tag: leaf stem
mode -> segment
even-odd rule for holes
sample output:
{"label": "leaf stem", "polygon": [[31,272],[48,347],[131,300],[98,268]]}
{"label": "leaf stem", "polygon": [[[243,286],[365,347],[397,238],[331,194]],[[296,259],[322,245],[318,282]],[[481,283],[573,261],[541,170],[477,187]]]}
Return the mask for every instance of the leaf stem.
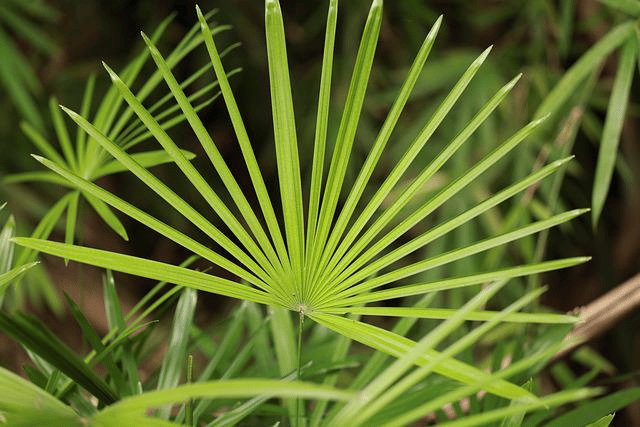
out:
{"label": "leaf stem", "polygon": [[[299,382],[301,379],[301,359],[302,337],[302,332],[304,320],[304,310],[300,309],[299,314],[298,338],[297,349],[297,373],[296,377]],[[295,422],[295,427],[299,427],[302,425],[299,418],[302,416],[302,400],[298,397],[296,399]]]}

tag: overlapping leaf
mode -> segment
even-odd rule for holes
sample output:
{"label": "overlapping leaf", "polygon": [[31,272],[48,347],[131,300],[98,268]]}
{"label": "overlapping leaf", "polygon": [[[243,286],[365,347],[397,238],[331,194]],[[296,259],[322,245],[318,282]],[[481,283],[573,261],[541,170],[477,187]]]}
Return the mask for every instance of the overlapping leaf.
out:
{"label": "overlapping leaf", "polygon": [[[242,189],[198,117],[189,97],[172,74],[169,57],[165,60],[150,39],[144,37],[154,61],[212,164],[235,206],[228,206],[166,132],[162,124],[130,89],[129,72],[119,76],[106,66],[116,91],[149,131],[226,227],[221,229],[150,172],[140,158],[127,153],[110,130],[100,127],[67,108],[63,109],[100,149],[133,173],[167,204],[211,239],[200,243],[103,189],[51,151],[50,159],[36,158],[92,199],[117,209],[242,280],[238,282],[206,273],[127,255],[73,245],[26,238],[15,239],[22,246],[93,265],[276,307],[279,316],[284,308],[310,318],[344,336],[400,358],[412,353],[414,357],[407,365],[427,366],[432,371],[507,398],[534,401],[512,411],[541,406],[529,391],[496,375],[491,375],[454,358],[456,347],[441,353],[434,349],[437,339],[424,348],[412,340],[361,321],[340,316],[344,313],[366,313],[368,303],[382,304],[377,313],[401,316],[486,320],[489,326],[500,320],[518,319],[518,313],[477,311],[477,306],[455,314],[416,308],[404,311],[384,306],[389,299],[475,285],[568,267],[586,261],[582,258],[543,262],[428,282],[415,279],[418,274],[556,226],[585,212],[581,210],[566,212],[442,254],[416,261],[412,255],[439,237],[449,233],[561,168],[569,159],[554,162],[452,218],[412,238],[407,232],[456,196],[532,134],[544,119],[539,117],[506,140],[431,197],[420,201],[418,191],[460,149],[515,85],[518,76],[499,90],[421,172],[411,185],[403,189],[399,182],[459,99],[489,54],[489,48],[473,61],[381,185],[369,199],[364,191],[392,136],[392,132],[433,45],[441,20],[430,31],[345,202],[339,204],[350,156],[364,100],[381,23],[382,0],[373,1],[365,27],[326,177],[322,168],[326,155],[327,116],[337,5],[335,0],[330,3],[309,202],[303,200],[303,187],[285,45],[284,29],[278,0],[266,0],[266,24],[274,133],[281,211],[267,188],[206,18],[198,11],[202,34],[251,182],[251,188]],[[292,367],[292,327],[277,331],[290,335],[277,357],[282,372]],[[519,316],[523,320],[539,322],[573,322],[572,318],[539,314]],[[401,195],[386,207],[383,202],[394,190]],[[419,204],[409,213],[404,209],[411,200]],[[464,344],[471,345],[479,337],[472,334]],[[575,393],[565,396],[566,401],[577,398]],[[451,322],[440,331],[451,332]],[[258,200],[255,208],[248,200]]]}

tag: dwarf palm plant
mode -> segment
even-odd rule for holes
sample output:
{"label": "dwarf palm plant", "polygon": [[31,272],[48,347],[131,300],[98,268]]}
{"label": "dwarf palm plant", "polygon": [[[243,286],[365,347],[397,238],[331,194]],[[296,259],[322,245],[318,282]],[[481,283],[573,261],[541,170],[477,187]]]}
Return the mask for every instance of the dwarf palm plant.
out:
{"label": "dwarf palm plant", "polygon": [[[67,108],[61,107],[95,143],[136,176],[169,205],[211,239],[201,243],[102,188],[54,158],[34,157],[84,194],[101,201],[153,229],[207,261],[236,276],[237,280],[147,259],[86,247],[31,238],[15,238],[17,244],[42,252],[105,268],[269,306],[272,311],[279,374],[283,376],[295,370],[300,378],[300,356],[305,318],[338,333],[347,342],[340,347],[345,353],[351,339],[399,359],[382,372],[380,364],[352,384],[361,394],[335,394],[334,399],[351,399],[326,414],[323,405],[309,417],[315,425],[363,425],[432,372],[465,384],[455,390],[395,417],[387,417],[388,425],[403,425],[429,411],[481,389],[515,402],[504,414],[517,414],[546,405],[552,406],[589,395],[581,390],[538,400],[530,391],[505,379],[534,363],[535,358],[493,375],[453,357],[500,321],[564,323],[576,321],[572,317],[544,314],[514,313],[540,295],[536,289],[501,312],[481,311],[483,304],[511,279],[575,265],[587,259],[583,257],[529,264],[427,282],[416,279],[422,273],[558,225],[585,212],[577,210],[556,215],[451,251],[416,261],[411,256],[418,250],[486,212],[561,168],[569,159],[553,162],[452,218],[409,238],[407,232],[459,193],[529,136],[544,119],[533,120],[428,199],[420,199],[420,189],[438,172],[510,92],[519,76],[502,87],[406,187],[399,182],[471,81],[491,50],[486,50],[469,66],[381,184],[372,189],[371,177],[392,136],[393,130],[433,45],[442,20],[438,19],[428,34],[351,188],[343,188],[381,25],[382,0],[374,0],[367,19],[335,141],[327,142],[333,54],[337,20],[337,0],[330,0],[309,189],[304,192],[281,11],[277,0],[266,0],[266,33],[279,195],[278,203],[269,193],[211,31],[198,8],[201,31],[253,188],[242,188],[164,58],[150,39],[143,35],[150,54],[226,190],[225,197],[218,194],[123,80],[105,64],[116,90],[225,226],[222,230],[149,171],[147,167],[87,119]],[[104,409],[95,425],[107,425],[119,416],[141,417],[146,407],[195,396],[217,396],[218,387],[194,384],[180,389],[128,399]],[[428,309],[428,298],[406,308],[385,304],[390,300],[473,286],[488,284],[460,310]],[[448,319],[418,342],[406,337],[410,321],[390,331],[358,319],[364,315]],[[486,322],[442,351],[435,349],[467,319]],[[306,417],[307,408],[288,401],[287,408],[294,424]],[[297,338],[287,310],[296,313],[299,323]],[[244,383],[239,386],[235,396],[248,396]],[[256,395],[268,385],[256,381]],[[418,200],[418,206],[407,212],[406,206]],[[293,388],[280,395],[295,396]],[[489,420],[506,416],[498,411]],[[372,381],[371,372],[380,372]],[[257,207],[249,201],[255,196]]]}
{"label": "dwarf palm plant", "polygon": [[12,39],[15,34],[34,48],[50,57],[59,54],[59,47],[51,40],[50,36],[40,29],[40,25],[31,21],[36,20],[48,22],[56,22],[61,14],[44,2],[40,1],[23,2],[14,0],[2,0],[0,4],[0,85],[4,86],[9,97],[24,118],[28,119],[34,126],[40,129],[44,128],[44,122],[33,97],[42,94],[42,88],[35,71],[29,63],[24,59],[19,47]]}
{"label": "dwarf palm plant", "polygon": [[[80,129],[72,138],[56,98],[52,97],[49,103],[51,118],[59,146],[59,150],[32,121],[20,123],[23,132],[41,154],[72,171],[91,182],[127,170],[122,164],[110,156],[99,144]],[[124,226],[109,206],[99,199],[72,186],[53,171],[45,170],[13,174],[3,178],[4,183],[17,184],[38,182],[48,184],[51,192],[51,185],[60,185],[67,191],[46,211],[30,237],[47,239],[61,219],[65,220],[65,242],[73,243],[79,235],[79,215],[83,200],[115,232],[124,239],[129,240]],[[153,136],[135,116],[132,109],[125,105],[114,86],[103,96],[94,113],[92,109],[98,97],[95,93],[95,76],[91,76],[86,84],[81,111],[84,116],[91,120],[92,125],[106,135],[124,151],[130,151]],[[138,99],[145,100],[157,94],[162,77],[159,71],[140,82],[143,69],[149,60],[149,54],[145,49],[125,67],[121,74],[129,86],[136,86],[135,92]],[[166,131],[185,120],[170,94],[160,94],[149,110],[160,126]],[[198,26],[193,26],[167,57],[167,65],[172,68],[204,42]],[[164,150],[139,150],[131,157],[147,168],[170,162],[170,158]],[[216,82],[212,82],[195,91],[190,97],[196,111],[203,109],[215,99]],[[207,63],[181,83],[182,87],[188,88],[212,67]],[[34,261],[38,253],[24,249],[16,255],[16,262],[20,265]],[[152,40],[159,40],[175,17],[171,15],[161,23],[152,35]],[[229,29],[229,26],[211,25],[214,35]],[[9,186],[9,192],[19,196],[22,189]],[[14,299],[20,300],[20,286],[11,290],[17,294]],[[205,19],[210,22],[216,11],[206,14]],[[184,152],[188,160],[194,157],[193,153]],[[234,43],[221,56],[238,46]],[[229,75],[236,73],[234,69]]]}

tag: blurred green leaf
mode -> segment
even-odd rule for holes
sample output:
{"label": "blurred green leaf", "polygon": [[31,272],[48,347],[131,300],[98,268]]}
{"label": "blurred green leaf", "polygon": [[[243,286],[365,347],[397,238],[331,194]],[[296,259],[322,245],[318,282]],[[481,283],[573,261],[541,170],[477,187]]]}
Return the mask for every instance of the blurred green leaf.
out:
{"label": "blurred green leaf", "polygon": [[544,427],[557,427],[580,426],[596,422],[601,418],[623,408],[632,402],[640,400],[640,388],[635,387],[619,391],[592,401],[556,418],[552,421],[544,425]]}
{"label": "blurred green leaf", "polygon": [[[197,292],[191,289],[185,288],[182,293],[175,311],[169,344],[169,348],[164,357],[160,370],[157,390],[171,389],[179,384],[181,374],[186,365],[187,355],[187,345],[189,337],[189,330],[194,320],[195,311],[197,300]],[[159,417],[165,419],[169,419],[171,406],[160,408]]]}
{"label": "blurred green leaf", "polygon": [[43,426],[60,427],[82,427],[87,425],[87,420],[83,420],[70,408],[40,388],[18,376],[0,367],[0,424],[15,427]]}
{"label": "blurred green leaf", "polygon": [[584,427],[608,427],[613,419],[615,415],[611,414],[606,416],[605,416],[600,419],[597,421],[586,426]]}
{"label": "blurred green leaf", "polygon": [[636,66],[635,62],[637,54],[638,46],[635,36],[631,36],[626,41],[623,47],[620,62],[614,82],[608,107],[602,135],[595,174],[592,197],[593,221],[593,227],[596,228],[608,193],[615,165],[622,128],[626,116],[632,80]]}
{"label": "blurred green leaf", "polygon": [[12,269],[7,272],[0,274],[0,296],[11,282],[15,279],[19,277],[28,270],[38,264],[37,261]]}
{"label": "blurred green leaf", "polygon": [[[65,299],[66,299],[71,313],[81,329],[84,336],[89,342],[95,352],[98,353],[105,351],[105,347],[97,333],[89,323],[84,314],[71,298],[65,293]],[[101,361],[105,366],[111,378],[115,383],[117,389],[121,395],[126,395],[131,394],[131,390],[128,386],[120,369],[116,366],[116,362],[110,354],[108,354],[101,358]]]}
{"label": "blurred green leaf", "polygon": [[627,41],[635,30],[635,24],[632,22],[625,22],[612,29],[585,53],[580,58],[562,77],[551,91],[547,95],[534,114],[534,118],[540,118],[550,114],[554,116],[564,104],[574,93],[579,86],[591,72],[599,67],[604,58],[610,54],[616,48]]}
{"label": "blurred green leaf", "polygon": [[601,3],[607,6],[622,12],[630,15],[636,17],[640,16],[640,2],[636,0],[597,0]]}
{"label": "blurred green leaf", "polygon": [[107,404],[113,403],[119,398],[117,393],[91,370],[82,359],[77,356],[74,351],[64,344],[43,324],[34,317],[18,312],[9,316],[0,310],[0,329],[22,345],[28,348],[75,381],[101,401]]}
{"label": "blurred green leaf", "polygon": [[261,379],[232,379],[182,385],[171,389],[148,392],[138,396],[125,398],[103,410],[95,416],[94,420],[104,423],[112,417],[116,418],[143,415],[148,408],[184,401],[188,399],[201,397],[211,399],[233,397],[249,397],[265,395],[284,397],[315,398],[338,400],[348,400],[355,396],[356,392],[339,390],[332,387],[295,381],[288,382],[279,380]]}

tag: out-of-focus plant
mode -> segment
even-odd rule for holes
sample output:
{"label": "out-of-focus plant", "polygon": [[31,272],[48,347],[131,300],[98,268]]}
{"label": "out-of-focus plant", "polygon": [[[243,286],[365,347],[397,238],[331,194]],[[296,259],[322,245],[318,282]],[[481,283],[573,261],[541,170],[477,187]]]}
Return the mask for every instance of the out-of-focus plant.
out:
{"label": "out-of-focus plant", "polygon": [[[25,346],[37,369],[27,368],[31,384],[2,369],[0,376],[0,395],[0,417],[13,426],[45,421],[50,425],[132,426],[137,425],[220,425],[402,426],[426,416],[446,421],[441,408],[451,405],[456,427],[498,423],[504,425],[609,426],[612,413],[638,397],[638,388],[588,401],[601,390],[581,388],[606,367],[591,354],[580,360],[593,370],[577,379],[556,363],[553,375],[567,390],[540,397],[539,371],[564,345],[562,338],[576,317],[531,311],[543,290],[539,285],[527,287],[521,278],[582,263],[585,257],[542,262],[545,237],[534,237],[581,214],[586,210],[564,212],[556,193],[571,151],[565,147],[534,162],[546,138],[537,133],[546,123],[542,114],[522,128],[516,119],[502,127],[493,113],[501,108],[502,117],[524,116],[507,97],[520,76],[507,83],[494,64],[481,74],[489,52],[444,55],[423,70],[442,20],[438,18],[402,81],[400,93],[375,92],[373,102],[365,103],[365,92],[389,76],[373,74],[373,58],[382,24],[382,1],[373,0],[349,85],[333,82],[347,61],[334,64],[338,2],[330,0],[316,114],[309,120],[308,86],[303,92],[302,126],[294,112],[284,27],[279,2],[266,0],[267,54],[275,152],[274,185],[265,177],[205,17],[200,14],[201,32],[224,100],[246,169],[239,172],[230,167],[197,114],[200,105],[176,79],[153,39],[143,38],[158,69],[154,78],[167,83],[180,120],[186,118],[210,164],[200,170],[165,131],[167,126],[139,92],[133,94],[127,69],[119,75],[106,67],[113,81],[112,103],[127,103],[109,118],[116,124],[137,118],[131,128],[146,136],[153,136],[163,147],[148,164],[142,154],[126,152],[132,137],[91,117],[89,106],[78,113],[62,108],[79,126],[77,143],[72,144],[60,112],[52,101],[52,114],[62,153],[25,125],[44,157],[35,157],[53,171],[19,176],[14,180],[37,179],[69,187],[74,195],[60,204],[59,218],[67,210],[65,244],[30,238],[14,239],[31,250],[162,281],[125,316],[110,271],[103,284],[109,332],[101,338],[69,297],[66,302],[93,351],[82,359],[54,337],[45,325],[19,312],[11,317],[0,311],[0,329]],[[120,211],[161,234],[225,273],[191,268],[188,261],[179,266],[73,244],[80,196]],[[170,207],[201,231],[199,240],[95,184],[108,168],[132,172]],[[144,317],[179,297],[161,366],[148,378],[141,377],[139,367],[159,348]],[[201,329],[195,325],[196,289],[242,300],[224,326]],[[174,163],[208,205],[206,213],[181,197],[147,168],[158,163]],[[100,155],[100,167],[84,168],[80,166],[90,145]],[[365,358],[350,350],[354,340],[373,349]],[[585,405],[556,417],[558,408],[578,399]],[[592,78],[577,98],[581,106],[589,99]],[[105,218],[106,223],[126,238],[121,222]],[[381,327],[371,316],[400,318]],[[572,137],[577,121],[565,120],[562,127]],[[92,369],[100,361],[108,373],[100,377]],[[201,351],[206,362],[198,364],[189,356]],[[410,96],[422,106],[405,109]],[[264,116],[263,99],[253,100]],[[209,179],[208,169],[217,171],[219,179]],[[185,381],[179,379],[184,365],[188,367]],[[552,174],[552,185],[539,189]],[[357,20],[347,19],[344,26],[357,25]],[[180,285],[166,291],[164,282]],[[548,99],[539,109],[551,108]]]}
{"label": "out-of-focus plant", "polygon": [[[29,269],[33,267],[38,262],[33,262],[29,264],[14,266],[14,245],[11,240],[15,235],[15,222],[12,216],[9,216],[0,231],[0,306],[6,289],[12,281],[16,279]],[[0,207],[1,212],[7,204],[3,203]]]}
{"label": "out-of-focus plant", "polygon": [[[36,129],[44,130],[45,124],[40,110],[35,100],[42,95],[42,88],[35,70],[25,57],[24,48],[32,49],[48,56],[56,56],[60,50],[49,34],[43,31],[39,22],[54,22],[58,20],[59,13],[41,0],[0,0],[0,83],[13,103],[27,121]],[[26,43],[23,47],[18,41]]]}
{"label": "out-of-focus plant", "polygon": [[[482,310],[483,305],[512,279],[580,264],[586,257],[477,269],[436,280],[420,280],[424,272],[479,254],[563,223],[585,212],[578,209],[514,227],[506,232],[417,259],[411,255],[562,168],[570,158],[553,162],[470,206],[466,206],[414,236],[409,232],[437,209],[456,200],[458,194],[491,169],[544,121],[539,118],[508,136],[505,141],[471,165],[448,177],[439,189],[423,198],[422,188],[465,144],[515,86],[519,76],[502,86],[471,114],[462,118],[452,139],[407,182],[401,179],[469,85],[490,52],[488,48],[467,67],[379,185],[370,181],[430,52],[442,19],[438,19],[422,45],[351,186],[344,183],[362,110],[382,20],[382,1],[373,1],[364,30],[336,136],[329,136],[329,116],[338,1],[329,4],[309,187],[304,192],[283,22],[278,1],[266,0],[266,37],[279,200],[269,193],[209,26],[198,9],[201,31],[252,186],[243,189],[198,116],[197,109],[171,71],[170,63],[145,35],[149,53],[230,197],[226,203],[129,87],[126,73],[121,77],[106,66],[117,92],[162,147],[167,160],[171,159],[224,224],[224,232],[155,176],[114,137],[81,115],[63,108],[96,145],[115,158],[114,163],[132,173],[212,241],[203,244],[95,184],[73,167],[73,147],[67,145],[69,154],[36,158],[79,191],[116,208],[240,280],[142,258],[75,245],[30,238],[15,238],[21,246],[80,262],[269,306],[273,357],[279,378],[303,376],[304,327],[312,320],[311,330],[332,329],[337,352],[335,361],[343,363],[352,339],[379,351],[380,356],[351,385],[359,397],[329,389],[328,398],[349,400],[343,405],[309,407],[294,399],[283,401],[284,414],[296,427],[309,421],[318,426],[364,425],[384,414],[382,425],[403,425],[481,389],[510,402],[469,418],[468,424],[498,419],[591,396],[594,390],[572,390],[541,398],[507,378],[529,369],[553,352],[532,352],[509,368],[488,373],[453,356],[468,349],[499,322],[572,324],[574,317],[544,313],[515,313],[540,295],[540,289],[522,293],[499,311]],[[78,380],[107,407],[90,418],[97,425],[130,425],[141,420],[147,408],[187,398],[213,397],[214,383],[187,385],[125,399],[110,385],[84,374]],[[451,388],[416,405],[410,392],[443,376]],[[469,288],[458,303],[446,308],[428,307],[438,291]],[[446,319],[416,341],[406,337],[414,318]],[[403,319],[392,332],[358,319],[368,315],[399,317]],[[28,321],[4,319],[4,329],[15,337],[28,335]],[[184,331],[171,346],[184,361]],[[176,376],[160,373],[159,383],[176,386]],[[388,301],[400,298],[412,303],[399,308]],[[157,412],[165,420],[172,415],[167,408]],[[475,328],[461,328],[468,321],[481,323]],[[260,402],[246,408],[245,415],[261,406]],[[387,366],[383,354],[397,358]],[[67,376],[72,372],[69,366],[59,366]],[[555,352],[562,345],[557,338],[552,346]],[[258,380],[254,380],[255,391],[262,389]],[[400,410],[390,407],[392,401],[400,404]],[[290,312],[298,319],[297,332]],[[248,201],[255,197],[257,208]],[[228,389],[223,396],[234,397]],[[332,385],[336,379],[322,381]]]}
{"label": "out-of-focus plant", "polygon": [[[51,142],[35,127],[26,121],[21,123],[22,130],[40,153],[88,180],[93,181],[126,170],[122,164],[112,159],[109,155],[96,141],[80,129],[72,138],[55,96],[49,103],[51,118],[58,143]],[[124,239],[129,239],[124,226],[108,205],[90,194],[82,191],[49,170],[14,174],[3,178],[5,184],[21,184],[31,182],[39,182],[62,187],[67,190],[43,216],[32,233],[32,237],[47,238],[58,224],[64,221],[65,242],[72,243],[82,231],[78,224],[81,203],[85,201],[109,227]],[[95,78],[91,77],[87,83],[81,110],[86,117],[92,117],[93,125],[111,138],[125,151],[131,150],[142,142],[150,138],[151,134],[133,114],[133,110],[125,105],[114,87],[101,97],[94,95]],[[142,101],[154,94],[155,100],[149,111],[165,131],[182,122],[184,117],[170,96],[158,95],[158,86],[162,81],[159,70],[139,83],[143,68],[150,58],[148,52],[144,51],[133,59],[122,71],[122,75],[129,85],[140,85],[135,95]],[[202,43],[202,37],[195,25],[182,39],[167,58],[168,66],[172,68]],[[131,156],[141,165],[148,168],[172,161],[164,150],[137,151]],[[198,111],[210,104],[216,96],[217,84],[214,82],[198,88],[189,98]],[[195,83],[212,66],[208,63],[180,83],[184,89]],[[17,256],[17,264],[23,264],[35,261],[37,253],[30,250],[21,250]],[[161,23],[152,36],[154,40],[160,38],[173,19],[172,15]],[[217,26],[211,31],[216,34],[228,30],[228,26]],[[19,199],[21,189],[9,187],[8,191]],[[14,294],[17,301],[21,300],[21,287],[16,287]],[[193,154],[185,152],[186,158],[193,159]],[[214,13],[209,13],[206,18],[210,20]],[[92,108],[97,103],[97,109],[93,113]]]}

